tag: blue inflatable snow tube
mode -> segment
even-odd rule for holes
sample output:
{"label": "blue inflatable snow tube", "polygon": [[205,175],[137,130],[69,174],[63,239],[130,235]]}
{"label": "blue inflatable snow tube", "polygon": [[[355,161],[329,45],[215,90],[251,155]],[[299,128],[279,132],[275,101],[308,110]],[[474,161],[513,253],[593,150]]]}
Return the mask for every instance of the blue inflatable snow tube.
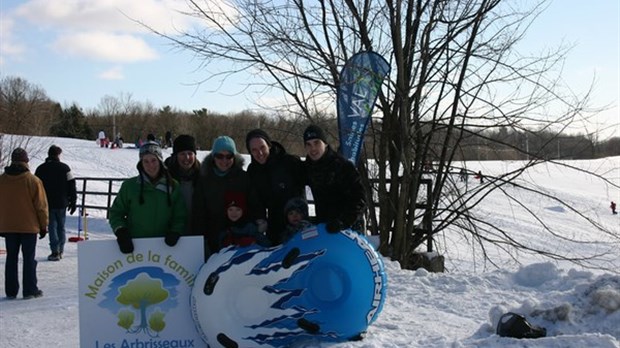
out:
{"label": "blue inflatable snow tube", "polygon": [[323,223],[299,233],[284,245],[268,248],[253,246],[241,248],[229,247],[211,256],[198,272],[190,298],[192,312],[197,328],[205,342],[211,347],[282,347],[306,340],[339,342],[358,338],[377,317],[381,311],[385,300],[387,281],[382,260],[364,237],[350,230],[346,230],[333,234],[326,232]]}

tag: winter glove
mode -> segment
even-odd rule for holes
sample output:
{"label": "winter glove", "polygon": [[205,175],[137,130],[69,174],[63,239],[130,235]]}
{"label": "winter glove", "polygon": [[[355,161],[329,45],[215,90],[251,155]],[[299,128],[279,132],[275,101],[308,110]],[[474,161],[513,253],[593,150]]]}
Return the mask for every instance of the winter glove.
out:
{"label": "winter glove", "polygon": [[69,210],[70,215],[73,215],[75,213],[76,209],[76,202],[71,202],[67,208],[68,212]]}
{"label": "winter glove", "polygon": [[117,242],[119,246],[120,251],[125,254],[131,253],[134,251],[134,247],[129,231],[126,227],[121,227],[116,230],[115,234],[117,238]]}
{"label": "winter glove", "polygon": [[44,239],[47,234],[47,228],[42,228],[41,230],[40,228],[39,235],[39,239]]}
{"label": "winter glove", "polygon": [[325,228],[326,228],[327,232],[332,233],[337,233],[343,229],[344,229],[344,225],[341,220],[336,219],[331,220],[327,221]]}
{"label": "winter glove", "polygon": [[168,232],[165,237],[165,244],[171,247],[175,246],[177,243],[180,237],[180,234],[176,232]]}

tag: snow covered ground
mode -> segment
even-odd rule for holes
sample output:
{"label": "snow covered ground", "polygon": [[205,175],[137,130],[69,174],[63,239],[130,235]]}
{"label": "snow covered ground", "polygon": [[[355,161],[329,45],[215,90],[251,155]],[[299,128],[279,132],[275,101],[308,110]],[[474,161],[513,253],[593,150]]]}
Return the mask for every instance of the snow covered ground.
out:
{"label": "snow covered ground", "polygon": [[[517,188],[507,188],[559,234],[581,242],[575,243],[557,238],[552,241],[523,209],[500,194],[491,194],[475,211],[489,223],[500,225],[518,239],[532,246],[551,246],[558,253],[580,255],[601,254],[589,264],[603,269],[582,268],[573,264],[545,259],[539,256],[512,250],[504,252],[492,247],[486,251],[494,257],[495,265],[481,262],[480,252],[457,233],[447,233],[439,238],[439,249],[446,259],[447,273],[437,274],[421,271],[402,271],[397,263],[384,259],[388,280],[387,299],[383,310],[363,341],[332,344],[313,342],[299,345],[305,347],[404,347],[620,347],[620,216],[610,214],[609,201],[620,201],[620,157],[586,161],[571,161],[567,164],[596,172],[613,184],[560,166],[546,164],[532,168],[519,180],[561,197],[570,207]],[[4,296],[4,284],[0,282],[0,347],[79,347],[78,289],[77,282],[77,243],[67,243],[63,260],[54,263],[46,260],[49,250],[47,238],[40,241],[37,248],[39,286],[44,292],[43,298],[31,300],[7,300]],[[57,138],[35,138],[29,143],[32,172],[44,159],[49,145],[56,144],[63,148],[62,160],[70,165],[76,177],[128,177],[136,175],[137,151],[133,149],[100,149],[91,141]],[[527,340],[501,338],[494,333],[499,316],[508,311],[522,313],[532,323],[547,328],[547,337]],[[102,212],[89,211],[89,240],[114,239]],[[473,170],[480,169],[488,175],[501,175],[518,163],[512,162],[470,162],[466,165]],[[589,218],[614,233],[616,237],[599,234],[573,211],[571,207],[587,212]],[[77,235],[77,216],[67,216],[68,237]],[[0,254],[0,278],[4,279],[5,256]],[[473,188],[478,184],[471,179],[469,185]],[[208,152],[199,152],[200,159]]]}

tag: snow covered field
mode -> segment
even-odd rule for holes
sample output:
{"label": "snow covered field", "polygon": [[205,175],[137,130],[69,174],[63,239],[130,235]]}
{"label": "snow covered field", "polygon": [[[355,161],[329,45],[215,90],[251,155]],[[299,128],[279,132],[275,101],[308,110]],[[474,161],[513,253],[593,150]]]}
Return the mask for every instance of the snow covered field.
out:
{"label": "snow covered field", "polygon": [[[570,207],[517,188],[507,188],[512,196],[520,199],[557,233],[581,242],[575,243],[557,238],[551,241],[532,217],[512,201],[493,192],[475,211],[489,223],[501,226],[518,240],[533,246],[546,246],[561,254],[580,255],[600,254],[590,265],[602,268],[601,270],[580,267],[573,264],[545,259],[540,256],[511,250],[507,253],[492,247],[486,251],[494,258],[495,265],[482,262],[479,251],[457,233],[447,233],[438,239],[439,249],[446,259],[447,273],[435,274],[422,270],[404,271],[394,262],[384,258],[388,280],[387,300],[378,320],[370,327],[364,341],[335,344],[305,342],[301,347],[527,347],[620,347],[620,216],[610,214],[609,201],[620,201],[620,156],[597,160],[568,162],[573,166],[594,171],[613,184],[558,165],[545,164],[531,168],[520,180],[559,197]],[[4,282],[0,283],[0,347],[79,347],[77,267],[77,243],[67,243],[63,260],[54,263],[46,260],[49,250],[47,238],[40,241],[37,248],[39,286],[44,292],[43,298],[31,300],[7,300],[4,296]],[[91,141],[57,138],[35,138],[29,143],[32,172],[44,159],[49,145],[55,144],[64,149],[60,159],[70,165],[76,177],[128,177],[137,175],[138,152],[134,149],[100,149]],[[514,311],[525,315],[529,321],[547,329],[547,337],[527,341],[495,336],[495,327],[500,316],[507,311]],[[114,239],[103,212],[89,211],[89,240]],[[517,162],[468,162],[467,167],[492,176],[509,171]],[[571,207],[584,212],[596,223],[613,232],[615,236],[595,234],[593,227],[572,211]],[[77,235],[77,216],[67,216],[68,237]],[[4,279],[5,256],[0,254],[0,277]],[[478,183],[470,178],[469,186],[475,188]],[[201,160],[207,151],[197,154]]]}

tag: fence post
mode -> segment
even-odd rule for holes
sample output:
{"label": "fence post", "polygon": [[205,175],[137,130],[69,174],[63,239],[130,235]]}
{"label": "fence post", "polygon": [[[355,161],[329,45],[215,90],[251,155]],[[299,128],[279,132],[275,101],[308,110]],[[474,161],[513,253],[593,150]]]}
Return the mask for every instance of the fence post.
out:
{"label": "fence post", "polygon": [[113,182],[110,178],[108,181],[108,189],[107,202],[106,219],[109,219],[109,209],[111,206],[112,187],[112,182]]}
{"label": "fence post", "polygon": [[87,179],[85,178],[81,180],[83,180],[82,191],[81,193],[82,195],[81,209],[83,210],[85,205],[86,187],[87,185]]}

